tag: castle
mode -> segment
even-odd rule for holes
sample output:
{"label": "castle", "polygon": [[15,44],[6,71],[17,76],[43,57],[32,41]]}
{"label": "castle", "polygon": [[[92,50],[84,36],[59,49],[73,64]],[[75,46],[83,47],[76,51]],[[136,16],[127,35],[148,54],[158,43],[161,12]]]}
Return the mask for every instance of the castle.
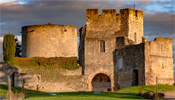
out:
{"label": "castle", "polygon": [[77,51],[77,28],[73,26],[63,25],[36,25],[26,26],[22,28],[22,57],[74,57],[79,55],[79,62],[82,68],[74,71],[67,71],[61,74],[72,78],[68,78],[69,84],[65,82],[66,80],[57,81],[53,82],[49,82],[41,81],[42,76],[38,75],[27,75],[24,77],[19,75],[15,76],[15,86],[21,86],[19,79],[24,78],[31,78],[32,82],[30,81],[27,88],[34,89],[41,87],[39,90],[44,91],[56,92],[73,91],[112,91],[127,87],[141,85],[156,85],[156,76],[160,79],[158,84],[167,84],[172,85],[174,82],[173,68],[172,45],[172,39],[168,38],[157,38],[153,41],[147,42],[143,35],[143,11],[132,9],[120,9],[120,13],[116,14],[116,9],[107,9],[103,10],[100,16],[98,9],[87,9],[86,14],[86,25],[80,29],[80,43]]}

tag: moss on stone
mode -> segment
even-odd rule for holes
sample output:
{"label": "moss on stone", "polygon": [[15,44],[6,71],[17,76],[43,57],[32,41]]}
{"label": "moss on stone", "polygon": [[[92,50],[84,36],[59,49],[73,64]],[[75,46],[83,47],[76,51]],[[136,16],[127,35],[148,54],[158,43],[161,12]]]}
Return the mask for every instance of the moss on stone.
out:
{"label": "moss on stone", "polygon": [[45,69],[49,69],[62,68],[70,70],[74,70],[80,67],[78,63],[78,58],[74,57],[58,57],[60,58],[56,57],[47,58],[41,57],[25,58],[21,58],[17,57],[16,56],[14,65],[22,68],[26,67],[30,67],[34,68],[33,67],[37,68],[37,67]]}

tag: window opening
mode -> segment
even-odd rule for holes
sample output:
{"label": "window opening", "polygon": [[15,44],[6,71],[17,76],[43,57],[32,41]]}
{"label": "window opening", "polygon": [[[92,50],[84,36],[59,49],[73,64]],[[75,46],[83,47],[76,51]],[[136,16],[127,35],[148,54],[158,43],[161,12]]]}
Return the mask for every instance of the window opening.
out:
{"label": "window opening", "polygon": [[105,41],[100,41],[100,52],[105,52]]}

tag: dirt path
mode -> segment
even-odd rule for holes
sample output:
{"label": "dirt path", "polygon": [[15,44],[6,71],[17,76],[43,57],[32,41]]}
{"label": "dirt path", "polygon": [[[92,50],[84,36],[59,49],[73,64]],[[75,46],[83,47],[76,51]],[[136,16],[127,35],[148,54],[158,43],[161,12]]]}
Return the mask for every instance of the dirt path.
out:
{"label": "dirt path", "polygon": [[165,91],[167,92],[163,92],[165,96],[164,97],[165,99],[170,100],[175,100],[175,91]]}

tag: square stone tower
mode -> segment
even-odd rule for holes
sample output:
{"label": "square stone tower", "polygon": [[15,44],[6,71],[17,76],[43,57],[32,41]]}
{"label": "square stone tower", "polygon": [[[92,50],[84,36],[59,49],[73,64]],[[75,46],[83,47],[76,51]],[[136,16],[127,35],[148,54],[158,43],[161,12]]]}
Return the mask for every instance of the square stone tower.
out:
{"label": "square stone tower", "polygon": [[[83,74],[88,76],[89,86],[89,90],[93,90],[93,89],[97,88],[98,91],[100,87],[106,87],[102,85],[99,87],[93,87],[91,83],[93,79],[97,74],[101,73],[106,75],[110,78],[111,86],[107,86],[109,87],[105,90],[114,90],[114,69],[113,54],[114,50],[118,47],[116,46],[122,43],[116,42],[116,38],[119,37],[126,37],[130,40],[129,44],[138,44],[142,42],[143,34],[143,12],[138,10],[130,9],[121,9],[119,14],[116,14],[116,10],[114,9],[106,9],[102,10],[102,14],[100,16],[99,14],[99,10],[97,9],[87,9],[86,14],[86,26],[85,26],[80,29],[80,38],[79,55],[79,59],[80,63],[83,67]],[[103,77],[101,75],[101,77],[99,79]],[[100,82],[98,85],[99,86]]]}

